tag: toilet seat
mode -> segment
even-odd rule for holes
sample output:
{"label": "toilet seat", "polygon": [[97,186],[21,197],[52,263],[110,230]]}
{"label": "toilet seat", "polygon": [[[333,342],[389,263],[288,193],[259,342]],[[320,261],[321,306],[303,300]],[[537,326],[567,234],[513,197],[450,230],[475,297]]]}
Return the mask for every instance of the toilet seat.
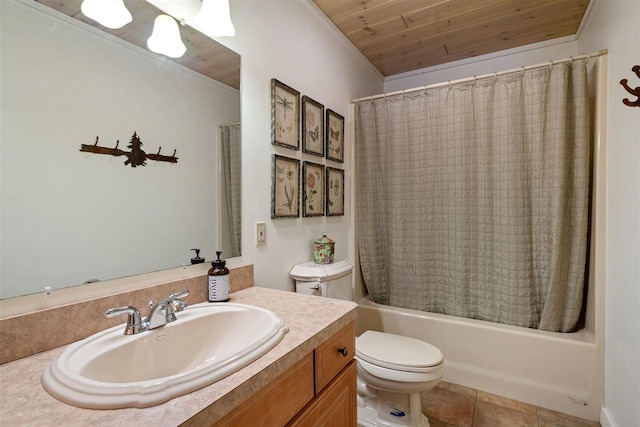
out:
{"label": "toilet seat", "polygon": [[[443,375],[443,363],[426,369],[430,370],[423,372],[410,372],[387,368],[373,364],[361,359],[356,356],[358,372],[365,378],[367,383],[379,388],[394,391],[404,391],[409,392],[422,391],[425,383],[429,383],[433,381],[437,381],[441,379]],[[395,383],[390,385],[389,381]]]}
{"label": "toilet seat", "polygon": [[417,373],[429,373],[442,364],[443,354],[438,348],[426,342],[412,338],[398,335],[373,331],[367,331],[360,336],[356,338],[356,357],[361,360],[373,365],[393,370]]}

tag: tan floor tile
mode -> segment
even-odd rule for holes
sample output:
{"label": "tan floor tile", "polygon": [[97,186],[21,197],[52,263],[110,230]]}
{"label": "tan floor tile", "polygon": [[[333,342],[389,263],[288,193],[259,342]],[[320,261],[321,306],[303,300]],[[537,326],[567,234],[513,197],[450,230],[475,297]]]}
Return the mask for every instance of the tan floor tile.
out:
{"label": "tan floor tile", "polygon": [[477,390],[473,389],[474,388],[467,387],[444,381],[441,381],[436,388],[439,388],[447,390],[451,392],[460,394],[465,395],[471,397],[475,399],[477,396]]}
{"label": "tan floor tile", "polygon": [[500,406],[485,402],[477,401],[473,423],[473,427],[538,427],[538,420],[536,415],[526,413]]}
{"label": "tan floor tile", "polygon": [[538,408],[538,414],[540,427],[600,427],[600,422],[591,421],[553,411],[545,408]]}
{"label": "tan floor tile", "polygon": [[457,427],[453,425],[445,422],[434,419],[429,419],[429,423],[430,427]]}
{"label": "tan floor tile", "polygon": [[457,427],[471,427],[473,419],[475,400],[475,394],[472,398],[466,394],[455,393],[443,387],[436,387],[435,389],[422,393],[422,411],[428,418],[445,422]]}
{"label": "tan floor tile", "polygon": [[504,397],[496,395],[482,391],[478,391],[478,401],[494,404],[500,406],[522,412],[534,415],[537,415],[537,407],[533,405],[521,402]]}

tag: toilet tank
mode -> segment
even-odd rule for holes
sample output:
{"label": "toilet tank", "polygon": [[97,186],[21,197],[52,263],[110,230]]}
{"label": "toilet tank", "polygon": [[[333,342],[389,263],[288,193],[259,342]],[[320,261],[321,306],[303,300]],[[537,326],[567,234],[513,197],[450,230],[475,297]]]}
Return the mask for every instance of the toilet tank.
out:
{"label": "toilet tank", "polygon": [[290,272],[290,276],[296,281],[296,292],[300,293],[346,300],[352,300],[352,276],[353,264],[347,260],[342,260],[329,264],[317,264],[312,261],[295,265]]}

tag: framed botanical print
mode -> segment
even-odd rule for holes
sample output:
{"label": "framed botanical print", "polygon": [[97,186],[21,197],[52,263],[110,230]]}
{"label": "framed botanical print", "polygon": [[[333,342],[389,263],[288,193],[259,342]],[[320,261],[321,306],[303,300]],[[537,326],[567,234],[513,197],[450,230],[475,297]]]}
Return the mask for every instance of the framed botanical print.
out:
{"label": "framed botanical print", "polygon": [[326,166],[326,186],[325,184],[326,201],[325,212],[326,216],[339,216],[344,215],[344,170],[333,168]]}
{"label": "framed botanical print", "polygon": [[306,96],[302,96],[302,151],[306,153],[323,157],[324,155],[324,106],[316,101]]}
{"label": "framed botanical print", "polygon": [[344,160],[344,117],[329,109],[326,109],[326,130],[325,134],[326,144],[326,159],[333,160],[342,163]]}
{"label": "framed botanical print", "polygon": [[303,163],[303,181],[302,186],[303,190],[302,203],[302,217],[324,216],[324,188],[325,182],[324,177],[325,173],[325,169],[324,165],[305,161]]}
{"label": "framed botanical print", "polygon": [[300,195],[299,187],[300,177],[300,161],[296,159],[286,157],[274,154],[272,162],[272,201],[271,205],[272,211],[271,219],[282,218],[295,218],[299,217]]}
{"label": "framed botanical print", "polygon": [[300,93],[294,89],[275,79],[271,79],[271,86],[272,118],[272,144],[281,146],[295,150],[299,150],[300,97]]}

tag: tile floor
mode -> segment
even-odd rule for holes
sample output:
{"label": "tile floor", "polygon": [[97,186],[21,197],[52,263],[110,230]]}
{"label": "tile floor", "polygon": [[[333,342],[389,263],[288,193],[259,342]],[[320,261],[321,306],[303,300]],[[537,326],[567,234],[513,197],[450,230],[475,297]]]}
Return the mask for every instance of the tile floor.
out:
{"label": "tile floor", "polygon": [[435,389],[422,394],[422,406],[423,412],[429,419],[430,427],[600,427],[599,423],[574,417],[470,388],[445,382],[441,382]]}

